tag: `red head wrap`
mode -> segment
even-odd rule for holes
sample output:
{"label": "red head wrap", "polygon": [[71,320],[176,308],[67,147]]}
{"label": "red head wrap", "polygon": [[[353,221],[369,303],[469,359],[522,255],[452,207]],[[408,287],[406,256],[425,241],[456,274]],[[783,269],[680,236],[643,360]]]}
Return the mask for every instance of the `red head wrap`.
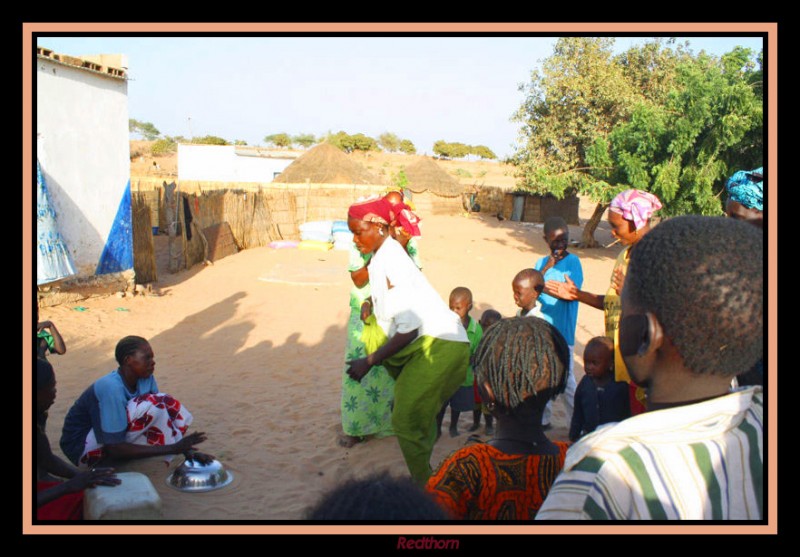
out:
{"label": "red head wrap", "polygon": [[395,214],[391,204],[382,197],[375,196],[351,205],[348,211],[348,215],[350,218],[387,225],[391,223],[394,219]]}

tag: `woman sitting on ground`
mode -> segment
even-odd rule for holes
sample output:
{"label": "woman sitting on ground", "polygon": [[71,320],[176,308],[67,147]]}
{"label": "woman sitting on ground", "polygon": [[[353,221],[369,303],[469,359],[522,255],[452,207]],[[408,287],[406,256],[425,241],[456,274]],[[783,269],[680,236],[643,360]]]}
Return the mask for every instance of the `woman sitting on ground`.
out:
{"label": "woman sitting on ground", "polygon": [[178,401],[169,395],[160,392],[153,376],[155,365],[153,350],[147,340],[138,336],[127,336],[118,342],[115,353],[119,368],[99,379],[84,391],[67,413],[60,442],[61,450],[78,467],[90,467],[109,461],[128,460],[156,456],[182,454],[188,459],[209,462],[214,457],[196,451],[192,446],[206,440],[205,432],[197,432],[184,436],[193,417]]}
{"label": "woman sitting on ground", "polygon": [[481,396],[496,419],[495,434],[489,442],[470,445],[458,450],[445,460],[427,483],[426,488],[452,518],[472,520],[532,520],[541,506],[563,465],[568,446],[567,442],[551,442],[545,434],[542,425],[542,416],[546,403],[565,390],[569,359],[569,349],[563,337],[552,325],[541,319],[518,317],[501,320],[486,330],[472,361]]}

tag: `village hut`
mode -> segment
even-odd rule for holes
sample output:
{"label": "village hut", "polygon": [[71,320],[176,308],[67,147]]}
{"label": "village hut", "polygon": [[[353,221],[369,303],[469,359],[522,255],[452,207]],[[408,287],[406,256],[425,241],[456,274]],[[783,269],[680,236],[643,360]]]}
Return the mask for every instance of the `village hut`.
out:
{"label": "village hut", "polygon": [[322,143],[301,156],[291,164],[272,181],[277,183],[302,184],[306,183],[315,184],[343,184],[372,185],[381,184],[381,179],[356,162],[350,160],[344,152],[329,143]]}
{"label": "village hut", "polygon": [[414,204],[418,211],[436,214],[460,214],[464,209],[464,202],[463,198],[467,189],[430,158],[419,157],[416,161],[404,168],[404,172],[408,181],[407,189],[412,193]]}

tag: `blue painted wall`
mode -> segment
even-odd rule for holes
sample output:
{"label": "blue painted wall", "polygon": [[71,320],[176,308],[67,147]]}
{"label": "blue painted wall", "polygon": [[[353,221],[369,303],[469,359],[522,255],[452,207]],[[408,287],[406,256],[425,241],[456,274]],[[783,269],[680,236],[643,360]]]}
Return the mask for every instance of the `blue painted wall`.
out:
{"label": "blue painted wall", "polygon": [[130,182],[128,180],[114,221],[99,261],[95,274],[99,275],[124,271],[133,268],[133,240]]}

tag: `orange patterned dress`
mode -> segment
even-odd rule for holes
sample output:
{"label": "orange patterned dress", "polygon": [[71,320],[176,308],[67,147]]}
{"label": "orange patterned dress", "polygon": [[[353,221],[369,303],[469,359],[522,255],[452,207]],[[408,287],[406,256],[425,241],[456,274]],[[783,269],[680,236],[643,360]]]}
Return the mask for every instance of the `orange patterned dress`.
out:
{"label": "orange patterned dress", "polygon": [[569,443],[563,442],[553,442],[559,449],[558,455],[509,455],[486,443],[471,445],[458,450],[445,460],[426,484],[426,489],[442,507],[455,519],[480,520],[533,520],[562,468]]}

